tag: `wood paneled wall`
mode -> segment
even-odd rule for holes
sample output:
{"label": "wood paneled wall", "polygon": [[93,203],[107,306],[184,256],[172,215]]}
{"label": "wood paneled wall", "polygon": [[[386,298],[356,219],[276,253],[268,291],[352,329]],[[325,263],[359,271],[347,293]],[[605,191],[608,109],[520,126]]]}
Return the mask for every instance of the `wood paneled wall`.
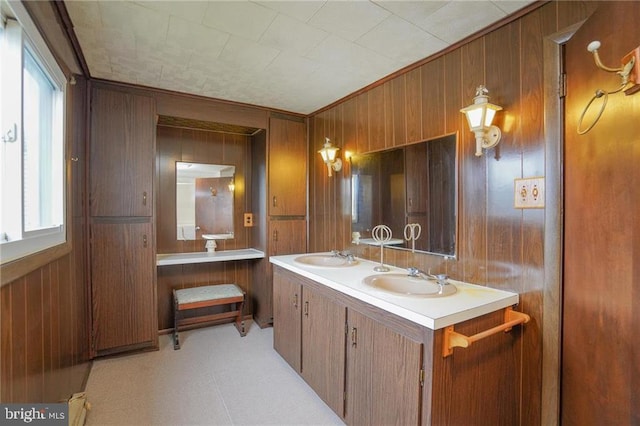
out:
{"label": "wood paneled wall", "polygon": [[[459,194],[457,256],[455,260],[446,260],[442,257],[385,249],[385,261],[401,267],[413,266],[445,272],[455,279],[520,293],[520,309],[532,316],[532,321],[525,326],[520,345],[514,356],[520,364],[519,376],[515,378],[520,394],[519,423],[536,425],[541,423],[542,363],[542,323],[544,271],[544,210],[518,210],[513,208],[514,178],[545,175],[544,108],[543,41],[545,37],[586,18],[596,6],[588,2],[551,2],[420,66],[316,114],[310,119],[310,252],[349,248],[358,255],[375,260],[379,259],[379,249],[351,245],[350,224],[350,164],[331,178],[327,177],[326,168],[316,153],[327,136],[342,149],[340,154],[369,152],[412,143],[456,132],[459,138]],[[476,86],[486,84],[492,102],[504,107],[496,120],[503,132],[500,144],[479,158],[474,156],[475,140],[459,110],[473,101]]]}
{"label": "wood paneled wall", "polygon": [[[85,142],[86,80],[77,77],[76,85],[70,87],[67,129],[71,130],[71,150],[67,154],[67,182],[70,189],[68,206],[71,210],[71,222],[68,227],[72,248],[71,252],[3,286],[0,290],[1,339],[0,344],[1,370],[0,401],[20,403],[56,402],[82,390],[89,371],[89,321],[86,255],[86,222],[84,218],[85,192]],[[70,161],[71,156],[78,161]]]}
{"label": "wood paneled wall", "polygon": [[584,48],[594,39],[601,41],[600,56],[604,65],[619,66],[621,58],[640,45],[640,28],[637,21],[640,14],[640,2],[604,2],[593,16],[582,25],[567,43],[565,51],[567,80],[565,147],[565,236],[562,337],[562,424],[566,426],[593,424],[640,425],[640,346],[637,329],[640,318],[640,163],[640,92],[627,96],[621,93],[610,95],[602,116],[588,133],[578,135],[577,128],[587,129],[603,105],[602,100],[595,100],[579,127],[579,120],[596,89],[613,90],[620,82],[619,77],[596,68],[593,58]]}
{"label": "wood paneled wall", "polygon": [[[251,136],[238,135],[200,130],[157,126],[156,149],[158,185],[156,197],[157,207],[156,221],[157,253],[203,252],[205,241],[201,239],[182,241],[176,239],[176,192],[175,163],[179,161],[235,165],[234,225],[234,239],[217,241],[217,250],[228,250],[252,247],[251,228],[243,227],[243,213],[251,211],[252,198],[251,169]],[[172,289],[223,283],[237,283],[247,294],[248,302],[245,306],[245,315],[252,314],[252,261],[235,261],[209,264],[168,266],[157,268],[159,330],[173,328]]]}

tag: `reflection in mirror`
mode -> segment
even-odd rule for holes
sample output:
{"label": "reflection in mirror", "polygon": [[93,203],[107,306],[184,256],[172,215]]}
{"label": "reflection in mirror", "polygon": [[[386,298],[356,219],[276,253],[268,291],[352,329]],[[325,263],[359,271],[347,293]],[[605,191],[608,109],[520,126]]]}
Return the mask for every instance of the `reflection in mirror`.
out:
{"label": "reflection in mirror", "polygon": [[234,226],[234,180],[235,166],[206,164],[182,162],[176,162],[176,208],[177,240],[191,240],[204,238],[219,239],[228,239],[233,238]]}
{"label": "reflection in mirror", "polygon": [[[407,249],[449,256],[455,256],[457,204],[457,182],[456,149],[457,140],[455,134],[387,151],[352,156],[352,232],[359,232],[363,242],[370,241],[372,228],[379,224],[385,224],[391,228],[394,238],[389,247]],[[407,239],[411,237],[410,227],[405,234],[405,227],[410,223],[415,236],[419,230],[419,237],[414,241]]]}

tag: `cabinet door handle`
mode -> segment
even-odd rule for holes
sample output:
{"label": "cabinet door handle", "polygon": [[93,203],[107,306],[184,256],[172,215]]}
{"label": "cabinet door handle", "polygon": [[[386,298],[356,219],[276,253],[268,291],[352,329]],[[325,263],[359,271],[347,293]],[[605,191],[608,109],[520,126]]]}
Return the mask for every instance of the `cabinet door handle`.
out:
{"label": "cabinet door handle", "polygon": [[273,241],[276,242],[278,241],[278,232],[279,231],[275,230],[273,232]]}
{"label": "cabinet door handle", "polygon": [[309,315],[309,302],[307,301],[305,301],[304,306],[304,314],[307,318]]}
{"label": "cabinet door handle", "polygon": [[408,199],[409,205],[409,207],[413,207],[413,205],[412,198],[410,198]]}
{"label": "cabinet door handle", "polygon": [[272,203],[273,207],[277,207],[277,197],[275,196],[273,196]]}
{"label": "cabinet door handle", "polygon": [[298,306],[298,294],[294,294],[294,298],[293,305],[296,309]]}
{"label": "cabinet door handle", "polygon": [[147,236],[145,233],[143,236],[143,247],[146,248],[147,248],[148,244]]}
{"label": "cabinet door handle", "polygon": [[352,347],[357,347],[357,328],[353,327],[351,331],[351,339]]}
{"label": "cabinet door handle", "polygon": [[143,192],[143,206],[146,206],[147,204],[147,192],[145,192],[147,191]]}

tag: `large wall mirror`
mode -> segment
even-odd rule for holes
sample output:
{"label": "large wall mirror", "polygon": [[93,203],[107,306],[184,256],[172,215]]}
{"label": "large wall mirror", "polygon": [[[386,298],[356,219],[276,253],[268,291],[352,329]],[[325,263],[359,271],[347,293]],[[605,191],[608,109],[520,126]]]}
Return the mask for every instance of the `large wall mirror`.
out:
{"label": "large wall mirror", "polygon": [[[393,239],[387,247],[438,254],[452,257],[456,255],[457,213],[457,138],[454,134],[391,150],[351,156],[352,187],[352,232],[359,232],[361,241],[370,242],[373,227],[380,224],[388,225],[392,229]],[[411,234],[418,237],[411,241]]]}
{"label": "large wall mirror", "polygon": [[177,240],[190,240],[206,238],[217,239],[229,239],[234,237],[234,180],[235,166],[184,162],[176,162],[176,208]]}

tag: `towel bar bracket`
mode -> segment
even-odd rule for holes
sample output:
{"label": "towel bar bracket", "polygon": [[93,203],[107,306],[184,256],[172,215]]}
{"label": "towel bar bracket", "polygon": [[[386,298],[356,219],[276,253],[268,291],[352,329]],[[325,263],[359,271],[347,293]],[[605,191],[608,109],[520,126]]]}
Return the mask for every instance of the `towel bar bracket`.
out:
{"label": "towel bar bracket", "polygon": [[504,320],[502,324],[471,336],[467,336],[454,331],[454,325],[445,327],[443,345],[443,357],[447,357],[453,354],[453,347],[460,347],[467,348],[477,341],[497,333],[501,331],[508,332],[516,325],[527,323],[530,319],[530,315],[515,311],[510,307],[504,309]]}

